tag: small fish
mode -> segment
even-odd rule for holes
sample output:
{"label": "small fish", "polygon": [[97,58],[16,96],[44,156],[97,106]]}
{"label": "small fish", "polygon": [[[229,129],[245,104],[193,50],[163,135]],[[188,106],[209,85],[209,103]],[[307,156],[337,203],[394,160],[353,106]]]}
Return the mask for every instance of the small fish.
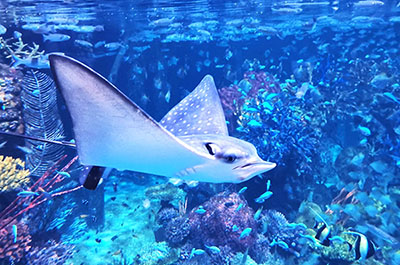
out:
{"label": "small fish", "polygon": [[46,191],[41,187],[40,186],[37,190],[41,193],[39,194],[43,194],[46,199],[51,199],[52,197],[51,193],[50,193]]}
{"label": "small fish", "polygon": [[78,39],[74,41],[74,44],[77,46],[89,49],[93,48],[93,44],[87,41],[83,40],[78,40]]}
{"label": "small fish", "polygon": [[107,43],[104,41],[98,41],[100,42],[96,42],[94,46],[95,49],[96,47],[96,49],[101,47],[105,45]]}
{"label": "small fish", "polygon": [[80,217],[81,218],[83,219],[89,217],[89,215],[87,214],[81,214]]}
{"label": "small fish", "polygon": [[120,250],[122,249],[120,249],[116,251],[111,255],[115,256],[120,255],[122,251]]}
{"label": "small fish", "polygon": [[305,224],[301,223],[290,223],[286,226],[290,229],[294,229],[301,228],[305,230],[307,229],[307,226]]}
{"label": "small fish", "polygon": [[120,43],[116,42],[110,42],[112,43],[108,43],[104,44],[104,47],[109,51],[113,51],[119,49],[122,45]]}
{"label": "small fish", "polygon": [[321,223],[316,221],[315,226],[314,224],[314,229],[317,229],[316,232],[315,238],[323,245],[325,246],[329,246],[330,244],[330,239],[332,235],[331,232],[331,230],[327,222],[323,219],[321,215],[311,208],[310,208],[318,217],[322,222],[322,225],[320,225]]}
{"label": "small fish", "polygon": [[400,102],[392,93],[388,92],[384,92],[383,95],[397,103],[400,104]]}
{"label": "small fish", "polygon": [[169,89],[168,90],[165,95],[164,97],[166,102],[169,103],[170,101],[171,93]]}
{"label": "small fish", "polygon": [[40,90],[38,89],[36,89],[32,91],[32,94],[35,96],[39,96],[40,92]]}
{"label": "small fish", "polygon": [[239,230],[239,229],[237,225],[233,225],[232,227],[232,231],[235,232]]}
{"label": "small fish", "polygon": [[202,214],[206,213],[206,210],[202,208],[200,208],[196,210],[195,213]]}
{"label": "small fish", "polygon": [[[376,247],[375,244],[364,235],[360,233],[351,231],[347,232],[343,232],[346,234],[349,234],[357,236],[357,239],[356,239],[354,251],[355,251],[355,259],[358,260],[365,260],[369,258],[374,255],[376,251]],[[349,243],[350,249],[351,250],[353,246]]]}
{"label": "small fish", "polygon": [[357,128],[361,133],[362,135],[366,136],[370,136],[371,134],[371,132],[369,128],[359,125]]}
{"label": "small fish", "polygon": [[257,220],[258,220],[261,214],[263,207],[260,207],[256,212],[254,215],[254,219]]}
{"label": "small fish", "polygon": [[250,235],[250,234],[252,230],[252,228],[245,228],[241,233],[239,237],[239,239],[241,239],[245,238]]}
{"label": "small fish", "polygon": [[16,148],[23,152],[27,154],[32,154],[33,152],[30,148],[23,146],[16,146]]}
{"label": "small fish", "polygon": [[3,141],[5,142],[0,143],[0,149],[4,147],[7,143],[7,141]]}
{"label": "small fish", "polygon": [[249,187],[244,187],[240,189],[238,193],[239,194],[243,194],[248,188]]}
{"label": "small fish", "polygon": [[271,182],[268,178],[267,183],[267,191],[269,191],[271,184]]}
{"label": "small fish", "polygon": [[35,196],[39,196],[39,193],[38,192],[28,191],[22,191],[18,193],[17,196],[20,197],[24,197]]}
{"label": "small fish", "polygon": [[57,174],[68,178],[71,178],[71,175],[67,172],[61,171],[57,171]]}
{"label": "small fish", "polygon": [[271,191],[266,191],[266,192],[262,194],[257,198],[256,197],[255,202],[259,203],[263,203],[273,195],[273,192]]}
{"label": "small fish", "polygon": [[13,243],[16,243],[17,241],[17,226],[15,225],[12,226],[13,236]]}
{"label": "small fish", "polygon": [[243,203],[240,203],[236,209],[235,208],[235,212],[241,211],[239,210],[242,209],[243,205]]}
{"label": "small fish", "polygon": [[211,251],[212,253],[217,254],[221,252],[221,250],[216,246],[209,246],[205,245],[205,247]]}
{"label": "small fish", "polygon": [[22,33],[21,33],[18,31],[14,31],[13,35],[15,39],[20,39],[22,37]]}
{"label": "small fish", "polygon": [[68,41],[71,37],[69,35],[56,33],[51,33],[53,34],[47,34],[43,35],[43,41],[46,42],[46,41],[53,42],[61,42]]}
{"label": "small fish", "polygon": [[0,35],[2,35],[6,33],[7,32],[7,28],[0,24]]}
{"label": "small fish", "polygon": [[202,249],[197,249],[193,248],[190,255],[189,259],[193,258],[195,255],[201,255],[205,254],[205,251]]}
{"label": "small fish", "polygon": [[276,241],[274,238],[273,240],[270,244],[271,248],[272,247],[276,245],[279,246],[284,249],[286,250],[290,248],[289,247],[287,243],[281,240]]}

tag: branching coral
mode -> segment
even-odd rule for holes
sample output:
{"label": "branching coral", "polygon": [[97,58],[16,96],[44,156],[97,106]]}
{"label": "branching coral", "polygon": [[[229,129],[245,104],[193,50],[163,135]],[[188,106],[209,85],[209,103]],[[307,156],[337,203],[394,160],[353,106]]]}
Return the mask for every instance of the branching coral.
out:
{"label": "branching coral", "polygon": [[24,170],[25,163],[19,159],[15,159],[11,157],[0,156],[0,192],[5,192],[14,191],[18,189],[22,189],[26,188],[30,181],[29,174],[29,170]]}
{"label": "branching coral", "polygon": [[29,59],[39,59],[43,57],[45,52],[44,50],[40,51],[40,48],[38,44],[34,43],[31,46],[23,42],[21,37],[16,39],[17,38],[13,38],[5,39],[1,37],[0,38],[0,49],[3,49],[5,53],[7,58],[14,57],[12,56],[22,59],[26,60]]}

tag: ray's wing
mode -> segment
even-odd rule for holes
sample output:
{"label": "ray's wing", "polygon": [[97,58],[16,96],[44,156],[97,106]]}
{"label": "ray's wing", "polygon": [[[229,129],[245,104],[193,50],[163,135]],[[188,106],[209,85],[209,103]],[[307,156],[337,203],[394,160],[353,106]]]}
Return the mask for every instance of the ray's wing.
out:
{"label": "ray's wing", "polygon": [[104,78],[83,64],[69,57],[54,54],[49,57],[52,72],[58,87],[61,91],[71,116],[78,153],[82,164],[118,168],[166,176],[171,176],[178,171],[203,162],[206,158],[199,154],[162,127],[147,114]]}
{"label": "ray's wing", "polygon": [[167,113],[160,122],[161,125],[176,136],[181,136],[201,134],[209,134],[228,135],[227,127],[223,110],[221,105],[219,96],[214,83],[212,76],[206,75],[195,89],[179,103]]}

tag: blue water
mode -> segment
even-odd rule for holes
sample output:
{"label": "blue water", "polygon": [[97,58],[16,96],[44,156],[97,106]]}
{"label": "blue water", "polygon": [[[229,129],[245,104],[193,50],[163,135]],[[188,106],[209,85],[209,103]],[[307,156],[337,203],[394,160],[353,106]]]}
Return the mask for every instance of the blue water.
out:
{"label": "blue water", "polygon": [[[49,53],[63,54],[80,61],[102,75],[158,122],[167,112],[193,91],[206,74],[213,76],[225,115],[229,135],[254,144],[261,159],[278,164],[275,168],[241,183],[183,183],[172,185],[166,177],[113,169],[93,191],[82,187],[83,168],[74,148],[0,134],[0,264],[300,264],[400,264],[399,244],[400,102],[400,3],[396,1],[169,1],[17,1],[3,0],[0,5],[0,130],[45,139],[74,143],[73,121],[63,98],[53,81],[48,58]],[[210,178],[217,179],[223,177],[210,171]],[[96,139],[99,146],[106,144]],[[148,150],[136,150],[140,154]]]}

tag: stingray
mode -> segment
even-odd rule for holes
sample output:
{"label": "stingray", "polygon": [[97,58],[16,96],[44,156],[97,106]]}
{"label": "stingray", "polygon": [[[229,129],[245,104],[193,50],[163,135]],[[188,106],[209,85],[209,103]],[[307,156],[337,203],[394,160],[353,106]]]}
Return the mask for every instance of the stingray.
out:
{"label": "stingray", "polygon": [[229,136],[223,111],[213,78],[209,75],[205,76],[196,88],[173,108],[158,122],[151,117],[103,77],[87,66],[72,58],[62,55],[53,54],[49,56],[50,66],[57,86],[60,90],[66,104],[71,117],[77,150],[81,164],[89,166],[108,167],[188,180],[217,183],[239,183],[272,169],[276,164],[262,160],[258,155],[255,147],[251,143]]}

